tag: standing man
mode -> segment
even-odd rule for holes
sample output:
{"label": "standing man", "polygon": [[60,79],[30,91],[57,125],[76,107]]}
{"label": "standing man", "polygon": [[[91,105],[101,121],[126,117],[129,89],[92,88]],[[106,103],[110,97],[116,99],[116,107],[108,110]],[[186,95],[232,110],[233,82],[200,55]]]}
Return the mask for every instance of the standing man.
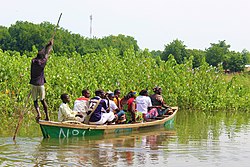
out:
{"label": "standing man", "polygon": [[47,45],[41,50],[38,53],[36,57],[32,59],[31,64],[31,80],[30,78],[31,90],[32,98],[34,102],[34,104],[37,114],[36,121],[39,121],[41,117],[41,115],[38,103],[38,98],[40,98],[41,103],[42,103],[45,114],[45,120],[48,121],[49,121],[48,111],[47,106],[47,104],[45,100],[45,90],[44,83],[46,83],[45,77],[44,74],[44,69],[50,53],[52,50],[53,42],[54,42],[52,38]]}

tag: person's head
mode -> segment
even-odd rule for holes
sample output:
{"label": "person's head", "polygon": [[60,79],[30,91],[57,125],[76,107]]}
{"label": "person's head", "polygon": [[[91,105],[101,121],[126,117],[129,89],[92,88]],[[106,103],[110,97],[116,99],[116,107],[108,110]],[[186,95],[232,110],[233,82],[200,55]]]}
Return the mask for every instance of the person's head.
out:
{"label": "person's head", "polygon": [[108,94],[108,98],[111,100],[113,100],[115,96],[113,92],[109,92]]}
{"label": "person's head", "polygon": [[99,89],[95,91],[95,95],[100,97],[103,98],[105,97],[105,92],[103,90]]}
{"label": "person's head", "polygon": [[141,96],[148,96],[148,92],[145,88],[144,90],[141,90],[139,94]]}
{"label": "person's head", "polygon": [[154,93],[159,94],[163,93],[162,92],[162,88],[158,86],[157,86],[153,88]]}
{"label": "person's head", "polygon": [[82,96],[86,97],[87,98],[91,97],[90,96],[90,94],[89,90],[85,89],[83,90],[82,91]]}
{"label": "person's head", "polygon": [[121,92],[120,91],[119,89],[115,89],[114,91],[114,95],[118,97],[119,97]]}
{"label": "person's head", "polygon": [[45,51],[43,49],[41,50],[37,53],[37,58],[40,59],[44,58],[45,56]]}
{"label": "person's head", "polygon": [[129,92],[130,96],[130,97],[134,97],[135,99],[136,95],[136,91],[132,90]]}
{"label": "person's head", "polygon": [[61,99],[63,102],[64,103],[69,103],[70,102],[70,98],[68,94],[64,93],[65,94],[61,94]]}

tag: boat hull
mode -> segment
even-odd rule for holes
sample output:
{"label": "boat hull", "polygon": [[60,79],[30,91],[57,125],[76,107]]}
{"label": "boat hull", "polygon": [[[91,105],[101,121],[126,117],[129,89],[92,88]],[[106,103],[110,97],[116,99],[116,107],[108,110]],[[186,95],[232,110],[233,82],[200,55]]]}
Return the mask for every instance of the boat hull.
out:
{"label": "boat hull", "polygon": [[178,108],[177,107],[173,107],[174,111],[175,112],[171,115],[162,119],[149,122],[137,123],[131,124],[127,124],[105,125],[90,125],[79,123],[81,124],[74,122],[63,122],[43,121],[39,121],[40,127],[44,138],[61,138],[82,137],[94,137],[101,136],[109,134],[122,135],[127,135],[129,134],[147,130],[159,129],[160,128],[172,129],[174,124],[175,116],[178,110]]}

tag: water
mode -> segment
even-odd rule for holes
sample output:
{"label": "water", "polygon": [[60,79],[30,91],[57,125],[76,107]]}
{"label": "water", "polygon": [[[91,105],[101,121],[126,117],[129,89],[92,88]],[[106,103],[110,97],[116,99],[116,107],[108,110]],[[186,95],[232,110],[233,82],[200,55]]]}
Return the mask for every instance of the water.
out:
{"label": "water", "polygon": [[80,138],[60,139],[43,139],[38,131],[38,126],[35,124],[33,129],[27,130],[24,126],[17,139],[15,144],[12,139],[12,134],[0,138],[0,166],[174,166],[178,167],[183,166],[187,167],[200,166],[212,167],[217,166],[221,167],[236,166],[249,166],[250,152],[250,113],[238,113],[216,112],[212,113],[196,112],[190,112],[178,111],[174,130],[168,131],[161,129],[154,131],[148,131],[141,133],[134,134],[126,136],[107,136],[97,139],[88,140]]}

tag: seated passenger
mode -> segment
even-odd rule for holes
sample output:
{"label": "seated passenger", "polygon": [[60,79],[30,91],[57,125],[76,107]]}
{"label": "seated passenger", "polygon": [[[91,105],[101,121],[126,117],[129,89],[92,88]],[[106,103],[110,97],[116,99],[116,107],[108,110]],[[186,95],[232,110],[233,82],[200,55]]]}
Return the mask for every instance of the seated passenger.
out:
{"label": "seated passenger", "polygon": [[172,111],[170,107],[164,102],[162,95],[161,96],[162,91],[161,87],[156,86],[158,87],[153,88],[154,94],[150,96],[151,101],[153,106],[156,107],[158,112],[159,116],[165,115],[167,113]]}
{"label": "seated passenger", "polygon": [[156,109],[152,109],[151,110],[152,106],[151,100],[148,95],[148,91],[146,90],[142,90],[139,94],[139,96],[135,98],[136,104],[136,109],[137,111],[142,113],[144,121],[147,121],[147,119],[156,118],[154,117],[158,116],[158,114]]}
{"label": "seated passenger", "polygon": [[[135,101],[136,95],[136,91],[130,91],[128,94],[129,100],[128,98],[127,105],[127,110],[130,114],[131,112],[131,119],[132,123],[138,121],[139,117],[136,111],[136,105]],[[137,117],[138,119],[136,119]]]}
{"label": "seated passenger", "polygon": [[80,97],[75,100],[73,110],[82,113],[83,117],[83,119],[86,117],[88,109],[89,102],[88,102],[90,95],[90,94],[89,90],[85,89],[86,90],[82,90],[82,96]]}
{"label": "seated passenger", "polygon": [[61,97],[61,99],[63,103],[60,105],[58,113],[58,121],[60,122],[72,120],[76,121],[83,122],[82,115],[83,114],[76,112],[78,111],[74,111],[69,108],[68,103],[70,102],[70,98],[68,94],[62,94]]}
{"label": "seated passenger", "polygon": [[121,110],[120,101],[121,101],[120,94],[121,93],[119,89],[115,89],[114,94],[114,100],[113,100],[119,109],[120,110]]}
{"label": "seated passenger", "polygon": [[121,97],[120,104],[120,109],[126,112],[127,110],[128,112],[128,101],[131,95],[130,94],[129,92],[127,95],[125,95],[122,99]]}
{"label": "seated passenger", "polygon": [[[115,104],[114,99],[115,97],[113,92],[108,92],[108,99],[105,99],[107,103],[108,107],[109,105],[110,111],[114,112],[114,114],[118,117],[118,121],[117,119],[116,123],[122,123],[126,121],[125,113],[124,111],[119,109],[117,105]],[[108,100],[109,98],[109,102]]]}
{"label": "seated passenger", "polygon": [[91,98],[89,102],[89,109],[87,113],[87,117],[86,117],[84,122],[86,123],[93,124],[101,125],[106,123],[110,124],[115,122],[116,118],[113,112],[110,112],[110,110],[103,98],[105,97],[105,94],[103,90],[96,90],[95,93],[95,97]]}

